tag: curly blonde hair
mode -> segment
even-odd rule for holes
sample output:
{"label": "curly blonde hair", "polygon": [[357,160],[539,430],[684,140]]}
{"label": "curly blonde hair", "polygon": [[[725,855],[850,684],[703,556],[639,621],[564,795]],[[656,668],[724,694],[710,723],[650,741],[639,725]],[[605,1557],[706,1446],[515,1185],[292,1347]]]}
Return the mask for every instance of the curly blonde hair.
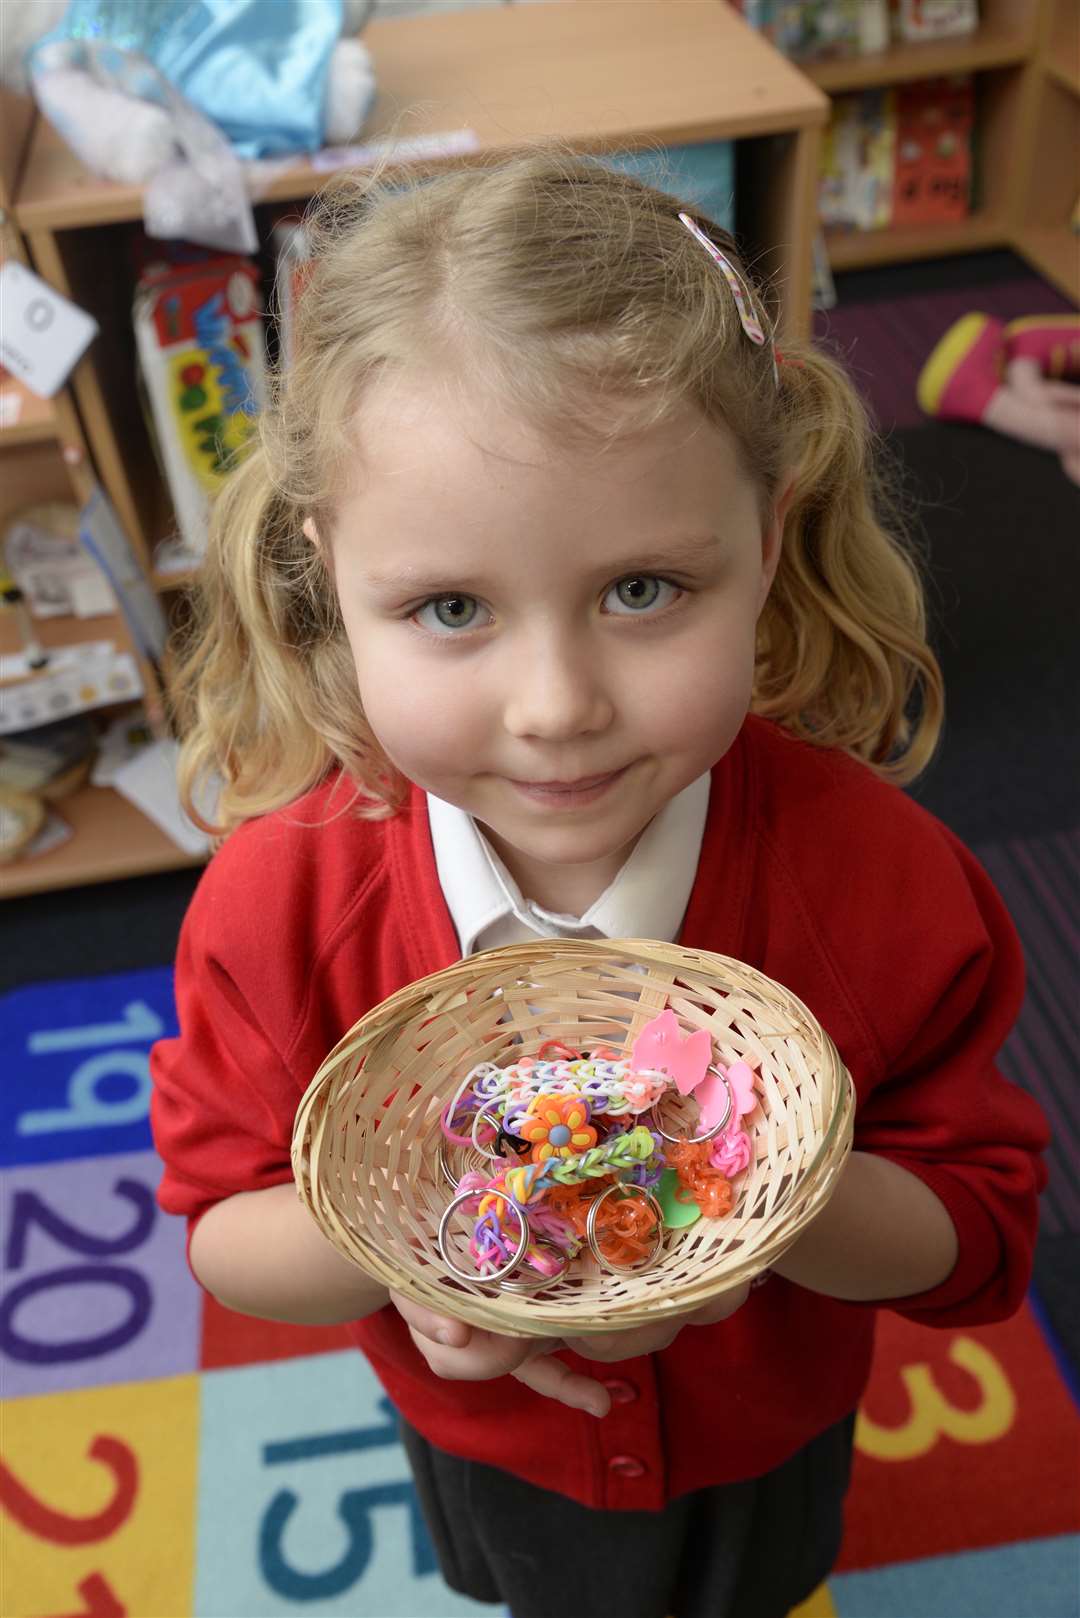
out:
{"label": "curly blonde hair", "polygon": [[[927,765],[941,731],[943,704],[940,669],[927,643],[923,589],[915,555],[893,520],[884,527],[868,420],[840,367],[806,344],[786,344],[777,374],[770,349],[747,340],[726,280],[677,217],[683,208],[751,282],[731,237],[678,198],[603,163],[545,143],[437,174],[347,176],[316,197],[307,217],[311,269],[299,302],[292,357],[276,379],[251,444],[214,504],[207,552],[169,680],[182,744],[180,790],[187,812],[217,834],[296,799],[338,765],[356,786],[358,813],[392,814],[405,788],[366,724],[331,577],[302,525],[329,526],[366,384],[448,351],[501,391],[509,407],[554,434],[605,436],[658,423],[686,400],[729,430],[766,509],[794,470],[779,567],[759,624],[753,709],[814,744],[846,750],[897,783],[909,782]],[[213,826],[195,808],[202,782],[215,775],[222,784]],[[752,293],[762,323],[770,320],[757,288]]]}

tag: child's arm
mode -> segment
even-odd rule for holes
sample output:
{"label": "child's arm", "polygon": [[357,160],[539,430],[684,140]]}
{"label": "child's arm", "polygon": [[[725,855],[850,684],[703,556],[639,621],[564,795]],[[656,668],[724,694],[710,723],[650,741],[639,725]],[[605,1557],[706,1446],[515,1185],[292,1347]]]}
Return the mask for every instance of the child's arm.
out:
{"label": "child's arm", "polygon": [[899,1298],[930,1291],[949,1278],[959,1253],[956,1230],[944,1204],[924,1182],[894,1162],[871,1153],[853,1151],[848,1158],[831,1198],[791,1248],[770,1266],[774,1272],[810,1290],[840,1299],[864,1301]]}
{"label": "child's arm", "polygon": [[389,1302],[389,1293],[333,1248],[299,1200],[294,1186],[290,1183],[237,1194],[213,1205],[199,1220],[191,1236],[190,1264],[198,1280],[217,1300],[229,1308],[256,1317],[306,1325],[339,1323],[362,1318],[379,1310]]}

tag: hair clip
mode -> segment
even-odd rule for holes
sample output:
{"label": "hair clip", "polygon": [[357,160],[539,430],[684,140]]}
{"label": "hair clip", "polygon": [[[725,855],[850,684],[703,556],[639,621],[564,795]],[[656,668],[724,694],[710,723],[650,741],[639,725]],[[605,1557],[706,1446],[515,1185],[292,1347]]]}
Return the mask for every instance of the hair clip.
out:
{"label": "hair clip", "polygon": [[753,312],[747,292],[741,279],[729,260],[701,230],[687,213],[680,211],[678,218],[705,249],[718,265],[726,280],[734,297],[744,333],[757,345],[764,345],[766,341],[765,333]]}

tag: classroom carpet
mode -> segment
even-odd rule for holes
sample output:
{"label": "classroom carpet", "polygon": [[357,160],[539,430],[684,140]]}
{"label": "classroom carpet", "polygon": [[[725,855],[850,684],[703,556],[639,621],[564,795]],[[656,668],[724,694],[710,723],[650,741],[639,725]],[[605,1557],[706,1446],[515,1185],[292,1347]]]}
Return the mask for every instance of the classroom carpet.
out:
{"label": "classroom carpet", "polygon": [[[445,1618],[501,1611],[456,1597],[440,1581],[389,1406],[368,1366],[338,1328],[297,1329],[236,1316],[202,1294],[186,1269],[183,1222],[160,1214],[153,1197],[160,1173],[147,1125],[149,1045],[176,1029],[170,968],[17,987],[0,1004],[10,1062],[0,1118],[0,1230],[4,1231],[0,1342],[5,1456],[0,1468],[5,1593],[1,1611],[10,1618],[302,1618]],[[836,1571],[799,1613],[809,1618],[1076,1618],[1080,1556],[1080,1415],[1074,1371],[1035,1291],[1015,1318],[995,1326],[934,1331],[882,1314],[872,1380],[860,1411],[844,1547]],[[1035,1072],[1017,1043],[1018,1078],[1049,1094],[1048,1060]],[[1024,1037],[1038,1044],[1031,1003]]]}

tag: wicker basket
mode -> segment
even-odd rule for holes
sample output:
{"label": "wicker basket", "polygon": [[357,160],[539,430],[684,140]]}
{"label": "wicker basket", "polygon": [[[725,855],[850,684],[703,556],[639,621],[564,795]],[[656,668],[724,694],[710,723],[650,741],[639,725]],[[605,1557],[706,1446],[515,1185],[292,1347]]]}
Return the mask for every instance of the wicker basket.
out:
{"label": "wicker basket", "polygon": [[[410,985],[375,1007],[351,1029],[324,1062],[297,1109],[292,1151],[293,1170],[301,1198],[333,1245],[374,1279],[423,1305],[494,1331],[538,1337],[626,1327],[698,1307],[716,1294],[757,1275],[779,1257],[829,1196],[852,1141],[853,1086],[832,1042],[804,1005],[770,978],[731,958],[653,941],[574,941],[558,939],[485,951]],[[558,1039],[583,1050],[604,1044],[628,1051],[642,1027],[669,1006],[685,1034],[704,1027],[712,1036],[714,1058],[725,1064],[744,1059],[756,1071],[758,1104],[743,1121],[753,1143],[750,1167],[734,1182],[735,1204],[730,1215],[666,1231],[660,1256],[648,1271],[610,1273],[586,1253],[548,1290],[529,1295],[456,1279],[442,1262],[436,1240],[441,1214],[454,1193],[439,1154],[444,1145],[439,1119],[465,1074],[481,1060],[503,1065],[537,1053],[545,1040]],[[664,1116],[691,1134],[698,1109],[692,1098],[678,1098]],[[452,1173],[476,1166],[459,1147]]]}

